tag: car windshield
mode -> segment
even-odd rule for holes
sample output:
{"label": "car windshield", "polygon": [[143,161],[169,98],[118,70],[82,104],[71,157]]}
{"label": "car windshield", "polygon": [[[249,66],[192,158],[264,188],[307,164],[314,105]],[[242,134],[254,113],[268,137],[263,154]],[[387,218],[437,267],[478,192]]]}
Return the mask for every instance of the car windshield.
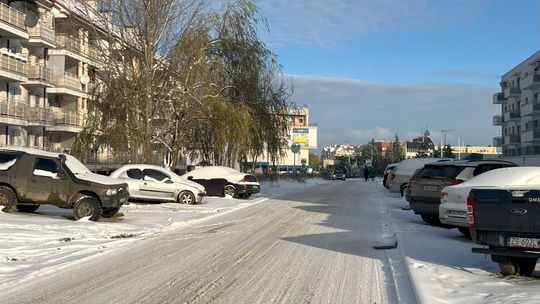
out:
{"label": "car windshield", "polygon": [[66,159],[65,163],[66,165],[73,174],[77,175],[81,175],[91,173],[91,171],[83,164],[76,158],[70,155],[66,155]]}
{"label": "car windshield", "polygon": [[337,170],[333,173],[338,174],[343,174],[343,172],[339,170]]}

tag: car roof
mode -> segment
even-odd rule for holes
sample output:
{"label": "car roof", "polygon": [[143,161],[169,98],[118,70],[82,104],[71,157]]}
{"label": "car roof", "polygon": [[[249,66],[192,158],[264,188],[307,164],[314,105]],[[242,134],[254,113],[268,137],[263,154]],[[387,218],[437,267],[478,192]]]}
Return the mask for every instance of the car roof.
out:
{"label": "car roof", "polygon": [[430,163],[425,165],[426,167],[429,166],[456,166],[475,167],[484,164],[507,164],[512,166],[518,166],[518,165],[510,161],[500,160],[474,160],[470,161],[466,160],[458,160],[456,161],[448,162],[444,162]]}
{"label": "car roof", "polygon": [[34,148],[23,147],[11,146],[6,146],[8,147],[4,147],[0,148],[0,151],[7,152],[20,152],[35,155],[45,156],[50,157],[59,158],[59,156],[64,153],[60,153],[50,152]]}
{"label": "car roof", "polygon": [[171,171],[163,167],[155,165],[145,164],[129,164],[123,166],[116,170],[120,170],[139,169],[159,169],[169,171]]}

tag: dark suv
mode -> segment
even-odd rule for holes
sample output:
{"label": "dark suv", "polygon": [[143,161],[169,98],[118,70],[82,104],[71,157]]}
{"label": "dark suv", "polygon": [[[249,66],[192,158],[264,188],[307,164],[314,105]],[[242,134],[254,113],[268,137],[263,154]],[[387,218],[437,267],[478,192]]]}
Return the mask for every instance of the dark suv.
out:
{"label": "dark suv", "polygon": [[441,190],[447,186],[458,184],[463,182],[481,173],[495,169],[506,167],[513,167],[517,166],[514,162],[495,160],[479,160],[477,161],[456,161],[452,162],[427,164],[413,175],[409,182],[409,186],[407,190],[406,198],[409,202],[411,209],[417,214],[421,215],[422,219],[430,224],[436,225],[440,225],[439,214],[439,210]]}
{"label": "dark suv", "polygon": [[126,183],[113,178],[92,173],[79,161],[71,155],[48,152],[36,149],[16,147],[0,148],[0,205],[6,205],[9,212],[13,206],[22,212],[32,212],[38,209],[41,204],[52,204],[62,208],[72,208],[75,219],[86,217],[96,222],[101,216],[112,216],[117,213],[121,205],[127,201],[129,196]]}

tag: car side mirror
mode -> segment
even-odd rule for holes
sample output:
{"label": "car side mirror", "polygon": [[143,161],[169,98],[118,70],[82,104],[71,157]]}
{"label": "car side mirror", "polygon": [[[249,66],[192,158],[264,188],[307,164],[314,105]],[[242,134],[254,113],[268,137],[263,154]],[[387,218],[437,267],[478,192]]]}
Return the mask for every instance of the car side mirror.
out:
{"label": "car side mirror", "polygon": [[193,180],[193,176],[188,176],[187,180],[188,179],[189,180]]}
{"label": "car side mirror", "polygon": [[61,170],[60,169],[58,173],[56,173],[56,175],[55,179],[67,179],[67,175],[65,171]]}
{"label": "car side mirror", "polygon": [[165,181],[164,179],[164,183],[171,184],[175,182],[170,179],[166,179]]}

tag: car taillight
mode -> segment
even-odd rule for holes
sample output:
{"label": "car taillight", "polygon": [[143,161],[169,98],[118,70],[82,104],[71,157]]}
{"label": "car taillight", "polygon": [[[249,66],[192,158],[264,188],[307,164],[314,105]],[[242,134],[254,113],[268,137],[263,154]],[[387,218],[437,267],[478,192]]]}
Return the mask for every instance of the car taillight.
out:
{"label": "car taillight", "polygon": [[446,192],[441,192],[441,199],[443,199],[447,197],[448,195],[448,193]]}
{"label": "car taillight", "polygon": [[390,180],[394,180],[396,176],[395,174],[391,174],[390,176]]}
{"label": "car taillight", "polygon": [[467,209],[468,221],[469,227],[475,227],[474,208],[474,197],[471,195],[470,194],[467,198]]}
{"label": "car taillight", "polygon": [[461,183],[464,182],[463,180],[459,179],[452,179],[451,182],[452,185],[456,185]]}
{"label": "car taillight", "polygon": [[411,183],[415,183],[419,180],[417,179],[419,178],[413,177],[409,180],[409,184]]}

